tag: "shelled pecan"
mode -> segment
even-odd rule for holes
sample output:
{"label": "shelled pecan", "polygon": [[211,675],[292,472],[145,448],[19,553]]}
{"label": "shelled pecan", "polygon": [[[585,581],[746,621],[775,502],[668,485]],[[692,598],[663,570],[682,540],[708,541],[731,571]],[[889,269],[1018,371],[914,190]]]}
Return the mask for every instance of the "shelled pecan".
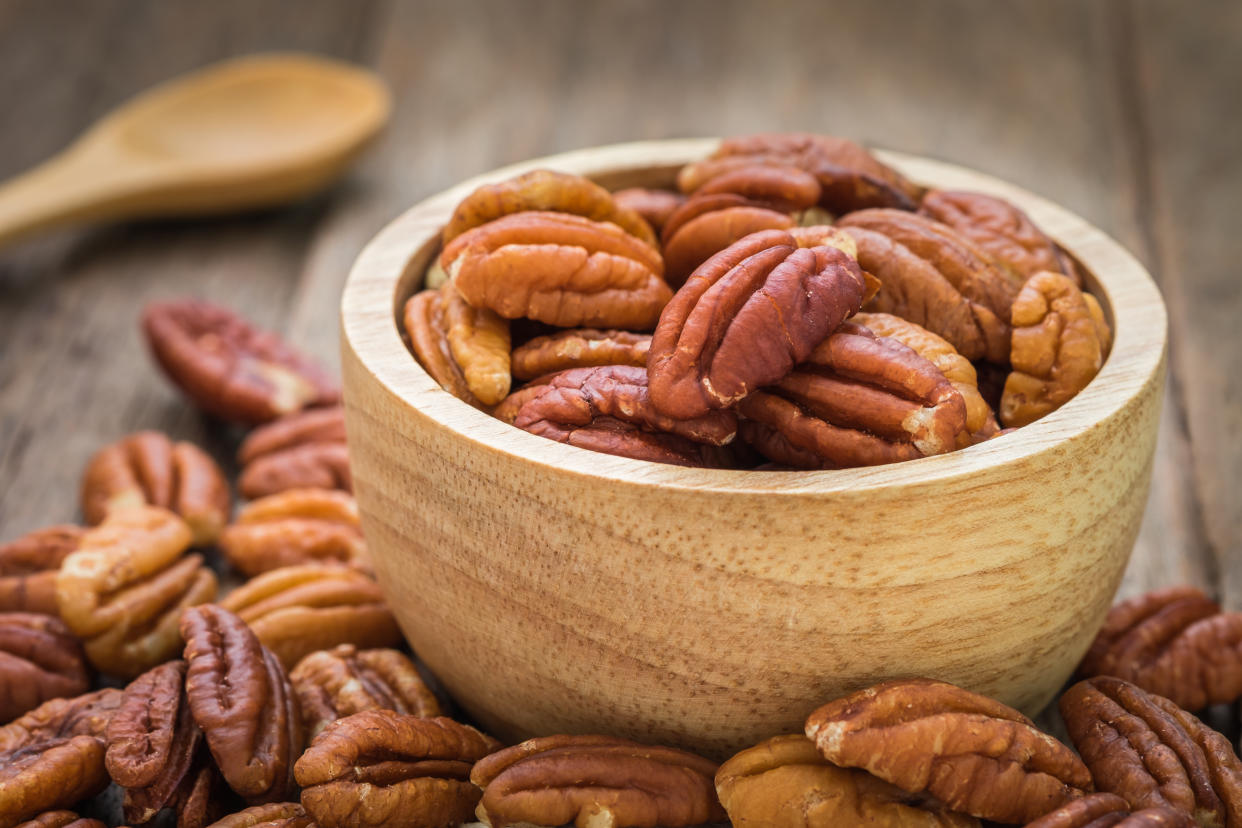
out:
{"label": "shelled pecan", "polygon": [[0,613],[0,723],[6,723],[52,699],[79,695],[89,689],[90,679],[81,646],[62,622],[53,616],[30,613]]}
{"label": "shelled pecan", "polygon": [[619,208],[632,210],[645,220],[658,235],[668,218],[687,198],[682,194],[671,190],[653,189],[637,187],[617,191],[612,194],[614,201]]}
{"label": "shelled pecan", "polygon": [[473,394],[460,367],[453,357],[448,340],[448,327],[442,295],[446,285],[452,290],[452,283],[445,280],[438,289],[428,289],[415,294],[405,304],[402,317],[403,327],[417,361],[440,387],[459,399],[477,408],[486,407]]}
{"label": "shelled pecan", "polygon": [[0,612],[27,612],[54,615],[58,614],[55,592],[56,574],[63,560],[77,548],[86,530],[76,526],[62,525],[34,531],[5,544],[0,544]]}
{"label": "shelled pecan", "polygon": [[290,673],[290,679],[298,700],[308,739],[316,736],[328,723],[364,710],[383,709],[420,717],[435,717],[441,715],[439,702],[420,676],[413,662],[399,651],[388,649],[358,650],[353,644],[342,644],[330,650],[316,651],[304,657]]}
{"label": "shelled pecan", "polygon": [[1160,807],[1131,812],[1128,804],[1123,798],[1110,793],[1094,793],[1073,801],[1028,824],[1025,828],[1196,828],[1197,824],[1189,815],[1172,809]]}
{"label": "shelled pecan", "polygon": [[252,806],[236,813],[226,816],[211,824],[208,828],[294,828],[315,828],[315,823],[299,802],[280,802]]}
{"label": "shelled pecan", "polygon": [[65,810],[54,810],[45,812],[25,822],[19,824],[16,828],[106,828],[105,824],[97,819],[80,817],[76,812]]}
{"label": "shelled pecan", "polygon": [[568,369],[610,365],[625,365],[645,367],[651,340],[650,335],[618,330],[603,330],[580,327],[533,338],[514,349],[512,355],[512,373],[517,379],[528,380]]}
{"label": "shelled pecan", "polygon": [[343,411],[340,405],[290,414],[252,431],[243,441],[238,451],[237,460],[242,469],[238,482],[238,490],[246,498],[255,499],[293,488],[317,488],[353,490],[348,459]]}
{"label": "shelled pecan", "polygon": [[407,333],[415,347],[415,352],[424,368],[443,385],[442,375],[452,383],[461,382],[468,396],[457,395],[467,401],[476,400],[484,405],[494,405],[508,393],[510,382],[510,336],[509,321],[486,307],[476,307],[469,305],[451,281],[446,281],[432,296],[426,296],[427,290],[412,297],[407,304],[404,319]]}
{"label": "shelled pecan", "polygon": [[338,490],[296,488],[253,501],[240,511],[235,522],[225,529],[220,540],[220,549],[232,565],[249,577],[285,566],[327,561],[369,568],[370,564],[362,534],[356,503],[350,494]]}

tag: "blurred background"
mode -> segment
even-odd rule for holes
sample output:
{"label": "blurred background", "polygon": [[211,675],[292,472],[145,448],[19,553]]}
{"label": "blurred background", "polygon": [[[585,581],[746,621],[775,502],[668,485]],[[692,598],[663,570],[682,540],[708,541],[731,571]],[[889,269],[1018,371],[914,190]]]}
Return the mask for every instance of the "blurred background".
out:
{"label": "blurred background", "polygon": [[1242,3],[1207,0],[1009,0],[799,2],[518,0],[514,2],[355,0],[0,0],[0,178],[11,177],[60,150],[99,116],[154,83],[227,57],[267,50],[304,50],[354,62],[379,72],[394,94],[391,126],[340,185],[297,206],[236,217],[137,223],[61,233],[0,251],[0,539],[73,516],[79,470],[97,447],[139,427],[159,428],[218,447],[225,440],[183,403],[149,364],[136,328],[137,311],[149,299],[191,293],[232,305],[335,366],[338,296],[349,266],[364,242],[403,208],[468,176],[531,156],[626,140],[790,130],[823,131],[967,165],[1017,183],[1067,207],[1116,237],[1148,265],[1162,287],[1171,316],[1171,370],[1151,502],[1126,589],[1183,581],[1218,585],[1227,604],[1242,606],[1242,356],[1239,215],[1242,204]]}

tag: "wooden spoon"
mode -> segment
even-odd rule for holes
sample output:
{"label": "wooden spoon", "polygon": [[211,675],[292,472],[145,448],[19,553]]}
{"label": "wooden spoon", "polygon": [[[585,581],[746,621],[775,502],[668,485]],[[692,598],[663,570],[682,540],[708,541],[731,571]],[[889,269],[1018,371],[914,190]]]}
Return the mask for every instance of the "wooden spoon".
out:
{"label": "wooden spoon", "polygon": [[307,195],[332,181],[386,123],[391,107],[387,90],[373,73],[336,61],[307,55],[273,54],[233,59],[159,85],[128,102],[98,122],[66,150],[36,168],[0,186],[0,245],[56,225],[94,220],[213,213],[278,204]]}

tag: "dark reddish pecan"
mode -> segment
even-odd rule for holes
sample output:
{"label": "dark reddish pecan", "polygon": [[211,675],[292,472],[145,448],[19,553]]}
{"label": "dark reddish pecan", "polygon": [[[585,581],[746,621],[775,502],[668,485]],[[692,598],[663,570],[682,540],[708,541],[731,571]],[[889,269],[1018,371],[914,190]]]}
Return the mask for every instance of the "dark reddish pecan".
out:
{"label": "dark reddish pecan", "polygon": [[155,506],[141,506],[112,513],[102,524],[86,533],[78,550],[65,559],[57,578],[57,595],[61,616],[72,632],[83,640],[87,656],[98,669],[122,677],[133,677],[174,656],[180,645],[177,626],[182,609],[214,599],[218,582],[199,555],[182,555],[192,539],[187,525],[174,514]]}
{"label": "dark reddish pecan", "polygon": [[79,527],[65,525],[36,530],[8,543],[0,545],[0,612],[29,612],[53,615],[58,614],[55,592],[56,574],[65,557],[77,549],[85,530]]}
{"label": "dark reddish pecan", "polygon": [[894,338],[878,337],[860,325],[845,323],[813,350],[808,359],[775,384],[748,396],[737,407],[744,420],[739,428],[745,440],[774,461],[802,468],[838,468],[889,463],[953,451],[966,431],[966,408],[960,393],[936,366]]}
{"label": "dark reddish pecan", "polygon": [[499,404],[492,409],[491,413],[494,417],[512,425],[521,409],[526,403],[542,392],[555,374],[547,374],[532,380],[519,389],[511,393]]}
{"label": "dark reddish pecan", "polygon": [[8,722],[51,699],[79,695],[88,689],[90,680],[81,646],[62,622],[53,616],[29,613],[0,613],[0,723]]}
{"label": "dark reddish pecan", "polygon": [[88,736],[103,740],[110,719],[121,703],[122,691],[112,688],[108,688],[70,698],[60,698],[49,701],[0,728],[0,756],[46,743],[59,742],[75,736]]}
{"label": "dark reddish pecan", "polygon": [[227,816],[211,824],[210,828],[285,828],[315,828],[315,824],[300,803],[284,802],[257,805]]}
{"label": "dark reddish pecan", "polygon": [[613,193],[614,201],[619,208],[632,210],[644,219],[656,233],[660,233],[669,216],[686,200],[685,196],[675,191],[643,188],[628,188]]}
{"label": "dark reddish pecan", "polygon": [[880,279],[883,287],[868,304],[867,310],[892,313],[924,327],[949,341],[967,360],[985,359],[1002,365],[1008,361],[1010,341],[1010,310],[1019,288],[983,251],[950,227],[922,216],[897,210],[874,210],[850,214],[837,223],[856,239],[860,266]]}
{"label": "dark reddish pecan", "polygon": [[1012,307],[1013,337],[1010,358],[1013,369],[1006,380],[999,410],[1000,420],[1006,427],[1019,427],[1030,423],[1057,409],[1084,388],[1099,371],[1106,355],[1106,343],[1098,327],[1103,318],[1093,312],[1082,293],[1069,278],[1057,273],[1041,272],[1030,278],[1020,292]]}
{"label": "dark reddish pecan", "polygon": [[861,770],[840,768],[824,760],[810,740],[800,734],[775,737],[737,754],[724,763],[716,774],[716,790],[733,826],[766,826],[770,828],[836,828],[840,826],[866,825],[875,828],[979,828],[977,819],[948,811],[928,796],[912,795]]}
{"label": "dark reddish pecan", "polygon": [[1069,733],[1082,758],[1090,768],[1097,789],[1122,796],[1134,810],[1158,807],[1171,808],[1193,816],[1200,825],[1227,828],[1242,825],[1242,764],[1227,740],[1163,697],[1153,695],[1121,679],[1103,676],[1081,681],[1063,694],[1059,705]]}
{"label": "dark reddish pecan", "polygon": [[446,718],[421,718],[384,710],[368,710],[334,721],[320,733],[296,764],[296,779],[303,788],[302,803],[321,828],[383,828],[387,826],[416,826],[420,828],[446,828],[468,821],[481,793],[470,783],[471,767],[475,762],[500,747],[498,742],[470,727]]}
{"label": "dark reddish pecan", "polygon": [[301,751],[303,743],[299,709],[285,670],[240,618],[220,606],[208,605],[187,609],[181,617],[181,633],[186,642],[186,695],[193,720],[204,733],[209,748],[227,785],[251,802],[282,801],[293,790],[292,765]]}
{"label": "dark reddish pecan", "polygon": [[648,375],[645,369],[632,366],[601,366],[568,370],[552,376],[522,405],[515,418],[514,425],[537,435],[584,448],[637,459],[691,465],[703,464],[705,456],[697,444],[726,445],[736,435],[737,419],[731,411],[710,411],[694,417],[682,419],[665,416],[655,409],[648,394]]}
{"label": "dark reddish pecan", "polygon": [[361,648],[390,647],[402,641],[400,631],[375,581],[357,569],[325,564],[309,564],[279,568],[255,577],[225,597],[219,605],[239,616],[289,670],[309,653],[350,642]]}
{"label": "dark reddish pecan", "polygon": [[325,561],[356,565],[369,570],[370,564],[362,534],[356,502],[348,493],[330,489],[291,489],[250,502],[241,510],[235,523],[226,528],[220,539],[220,548],[232,565],[248,577],[285,566]]}
{"label": "dark reddish pecan", "polygon": [[1196,828],[1196,822],[1186,814],[1167,808],[1151,808],[1132,813],[1125,799],[1110,793],[1094,793],[1069,803],[1028,824],[1025,828]]}
{"label": "dark reddish pecan", "polygon": [[81,489],[82,510],[88,524],[95,525],[117,510],[145,505],[159,506],[177,513],[190,526],[195,546],[205,546],[214,543],[228,519],[230,508],[229,488],[218,466],[205,452],[188,442],[173,443],[164,433],[143,430],[102,449],[93,456],[84,473]]}
{"label": "dark reddish pecan", "polygon": [[477,814],[493,828],[520,823],[547,826],[574,824],[580,828],[601,824],[624,828],[628,826],[662,826],[672,828],[724,821],[725,814],[715,795],[713,779],[717,769],[716,763],[688,752],[604,736],[559,736],[536,738],[495,753],[477,762],[469,777],[483,792]]}
{"label": "dark reddish pecan", "polygon": [[750,235],[717,254],[699,267],[668,305],[653,336],[648,363],[651,400],[660,413],[683,420],[700,416],[711,410],[729,407],[757,388],[780,379],[807,356],[842,320],[859,309],[866,284],[857,262],[846,253],[832,246],[800,248],[796,239],[785,231],[773,230]]}
{"label": "dark reddish pecan", "polygon": [[435,717],[441,714],[440,706],[435,696],[422,680],[414,664],[401,652],[389,649],[359,650],[351,644],[343,644],[332,649],[309,654],[290,672],[290,679],[298,698],[308,738],[313,738],[330,722],[365,710],[384,709],[421,717]]}
{"label": "dark reddish pecan", "polygon": [[319,366],[271,333],[261,331],[229,309],[195,299],[149,304],[143,314],[143,327],[149,346],[166,375],[200,408],[218,417],[247,424],[259,424],[307,407],[336,403],[340,397],[338,386]]}
{"label": "dark reddish pecan", "polygon": [[30,820],[19,824],[16,828],[106,828],[105,824],[99,820],[81,817],[74,811],[58,810],[45,812]]}
{"label": "dark reddish pecan", "polygon": [[807,720],[806,733],[827,760],[839,766],[861,768],[911,793],[928,792],[952,810],[995,821],[1022,824],[1085,794],[1093,786],[1090,772],[1069,748],[1039,730],[1023,714],[998,702],[946,683],[927,679],[891,680],[836,700],[814,711]]}
{"label": "dark reddish pecan", "polygon": [[695,192],[713,178],[741,167],[758,165],[793,166],[814,174],[822,186],[821,205],[838,214],[870,207],[891,207],[913,210],[922,194],[920,188],[886,165],[857,143],[835,136],[800,133],[765,133],[726,139],[708,160],[686,165],[678,175],[678,185],[683,192]]}
{"label": "dark reddish pecan", "polygon": [[969,191],[931,190],[924,195],[919,212],[952,227],[975,244],[1009,272],[1014,280],[1020,283],[1036,273],[1045,270],[1063,273],[1081,287],[1082,279],[1072,259],[1043,233],[1022,210],[1002,198]]}
{"label": "dark reddish pecan", "polygon": [[200,749],[194,766],[175,793],[169,806],[175,810],[177,828],[202,828],[218,818],[222,810],[222,803],[220,776],[208,751]]}
{"label": "dark reddish pecan", "polygon": [[353,490],[349,466],[343,412],[341,407],[335,406],[290,414],[252,431],[240,445],[237,460],[242,469],[238,483],[239,492],[246,498],[254,499],[293,488],[317,488]]}
{"label": "dark reddish pecan", "polygon": [[602,330],[586,328],[567,330],[535,338],[514,349],[512,356],[512,375],[519,379],[528,380],[568,369],[608,365],[626,365],[645,367],[651,340],[650,335],[618,330]]}

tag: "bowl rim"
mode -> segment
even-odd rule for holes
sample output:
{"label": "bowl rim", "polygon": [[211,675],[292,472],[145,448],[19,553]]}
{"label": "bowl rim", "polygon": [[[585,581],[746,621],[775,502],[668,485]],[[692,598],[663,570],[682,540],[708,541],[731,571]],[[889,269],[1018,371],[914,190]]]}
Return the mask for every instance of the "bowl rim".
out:
{"label": "bowl rim", "polygon": [[[999,196],[1015,203],[1049,236],[1085,265],[1094,290],[1112,318],[1114,339],[1108,358],[1095,378],[1069,402],[1043,418],[1003,437],[941,455],[878,466],[835,470],[758,471],[692,468],[619,457],[547,440],[496,419],[447,393],[420,367],[401,335],[398,319],[405,297],[396,295],[412,279],[412,266],[439,249],[439,233],[459,201],[478,187],[542,167],[608,180],[659,168],[670,169],[709,155],[720,143],[719,137],[629,142],[588,148],[532,159],[477,175],[412,206],[385,226],[366,244],[351,268],[341,299],[341,349],[346,363],[348,351],[390,393],[438,425],[479,448],[500,452],[514,460],[544,467],[547,473],[578,475],[592,481],[724,492],[765,492],[812,495],[953,480],[1057,450],[1123,412],[1160,374],[1167,345],[1167,315],[1158,287],[1137,259],[1108,235],[1075,214],[1016,185],[964,167],[916,155],[876,149],[877,156],[919,184],[945,189],[968,189]],[[345,403],[350,408],[347,381]]]}

